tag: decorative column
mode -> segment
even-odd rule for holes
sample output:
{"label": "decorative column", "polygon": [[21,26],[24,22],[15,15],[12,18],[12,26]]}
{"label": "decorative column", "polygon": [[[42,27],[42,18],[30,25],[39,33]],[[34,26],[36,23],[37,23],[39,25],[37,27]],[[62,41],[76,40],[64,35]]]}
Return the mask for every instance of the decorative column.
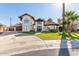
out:
{"label": "decorative column", "polygon": [[35,22],[35,33],[37,30],[37,22]]}
{"label": "decorative column", "polygon": [[42,22],[42,31],[44,31],[44,22]]}
{"label": "decorative column", "polygon": [[16,27],[14,27],[14,31],[16,31]]}
{"label": "decorative column", "polygon": [[25,30],[24,19],[22,19],[22,32],[26,31]]}

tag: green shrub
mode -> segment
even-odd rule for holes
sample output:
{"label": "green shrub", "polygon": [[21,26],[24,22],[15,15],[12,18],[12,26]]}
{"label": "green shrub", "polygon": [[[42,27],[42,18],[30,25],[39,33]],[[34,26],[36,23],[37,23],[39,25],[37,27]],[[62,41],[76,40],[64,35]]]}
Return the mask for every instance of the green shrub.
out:
{"label": "green shrub", "polygon": [[50,29],[49,32],[58,32],[58,30],[56,29]]}
{"label": "green shrub", "polygon": [[32,30],[30,30],[30,32],[35,32]]}

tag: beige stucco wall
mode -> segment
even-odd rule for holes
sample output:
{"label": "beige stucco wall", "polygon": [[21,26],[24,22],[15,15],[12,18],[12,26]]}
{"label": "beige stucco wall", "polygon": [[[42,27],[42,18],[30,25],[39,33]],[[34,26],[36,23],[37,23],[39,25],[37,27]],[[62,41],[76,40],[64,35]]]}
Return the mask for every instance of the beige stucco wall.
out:
{"label": "beige stucco wall", "polygon": [[0,26],[0,32],[4,32],[4,27],[2,26]]}
{"label": "beige stucco wall", "polygon": [[[32,18],[30,16],[26,15],[27,16],[23,16],[22,23],[22,29],[23,33],[24,31],[28,32],[33,29],[32,24],[33,26],[34,22]],[[24,20],[29,20],[29,23],[25,25],[24,22]]]}
{"label": "beige stucco wall", "polygon": [[43,23],[42,21],[42,31],[45,31],[44,21]]}
{"label": "beige stucco wall", "polygon": [[79,20],[75,20],[73,24],[73,27],[75,31],[78,29],[79,29]]}

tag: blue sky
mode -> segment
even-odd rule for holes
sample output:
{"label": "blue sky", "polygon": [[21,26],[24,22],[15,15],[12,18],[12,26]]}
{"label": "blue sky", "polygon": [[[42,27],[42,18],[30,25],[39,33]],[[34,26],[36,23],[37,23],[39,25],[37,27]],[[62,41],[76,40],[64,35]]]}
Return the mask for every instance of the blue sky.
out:
{"label": "blue sky", "polygon": [[[53,21],[57,22],[57,19],[63,17],[61,16],[62,14],[61,4],[59,4],[55,3],[57,4],[53,3],[49,4],[51,3],[0,3],[0,23],[7,25],[11,24],[10,23],[10,16],[12,20],[12,24],[18,23],[19,22],[19,18],[18,17],[23,14],[26,13],[30,14],[35,17],[38,18],[42,18],[46,19],[51,18],[53,19]],[[66,8],[65,6],[66,10],[73,10],[77,12],[79,15],[79,4],[66,4]]]}

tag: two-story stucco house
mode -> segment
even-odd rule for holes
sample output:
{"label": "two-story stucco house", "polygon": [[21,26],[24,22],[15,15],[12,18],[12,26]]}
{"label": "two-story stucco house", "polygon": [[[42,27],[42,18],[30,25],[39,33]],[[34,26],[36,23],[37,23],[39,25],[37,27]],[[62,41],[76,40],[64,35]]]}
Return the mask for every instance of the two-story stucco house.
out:
{"label": "two-story stucco house", "polygon": [[58,24],[57,24],[54,22],[48,23],[44,20],[39,18],[40,19],[36,19],[32,16],[26,13],[24,14],[19,17],[22,24],[22,31],[24,32],[25,31],[29,32],[30,31],[36,31],[34,32],[40,31],[38,32],[44,31],[48,31],[50,29],[57,29],[58,28]]}

